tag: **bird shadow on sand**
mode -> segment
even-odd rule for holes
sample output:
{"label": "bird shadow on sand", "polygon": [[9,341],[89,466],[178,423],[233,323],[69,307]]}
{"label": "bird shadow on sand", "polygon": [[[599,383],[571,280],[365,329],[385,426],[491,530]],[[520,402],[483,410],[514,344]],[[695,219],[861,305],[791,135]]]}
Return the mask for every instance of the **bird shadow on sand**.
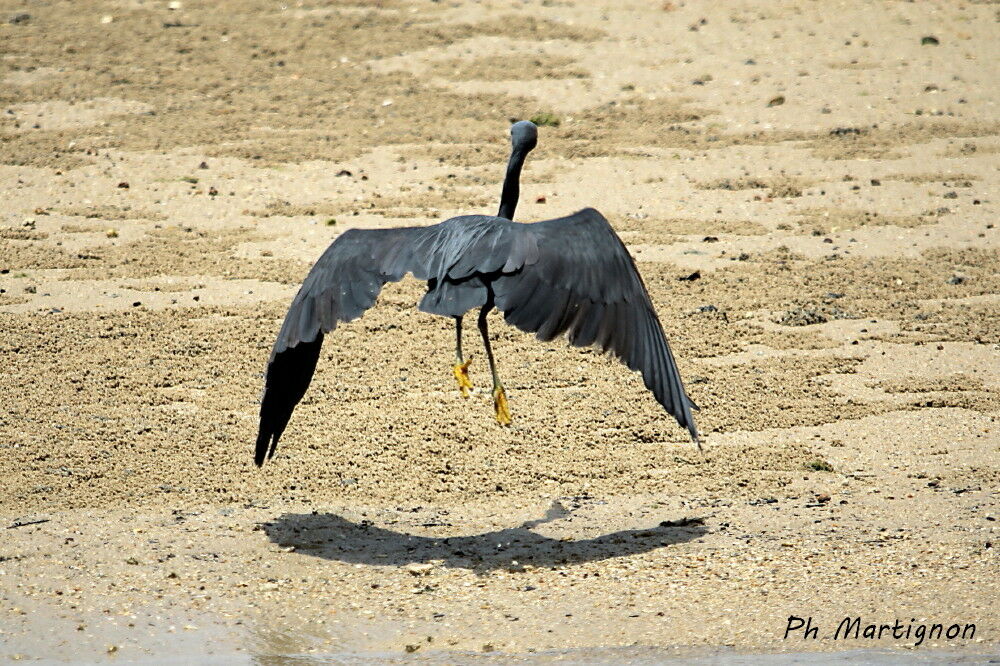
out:
{"label": "bird shadow on sand", "polygon": [[516,527],[465,536],[426,536],[378,527],[368,521],[357,523],[331,513],[285,514],[261,526],[271,541],[283,547],[293,547],[297,553],[347,563],[396,566],[435,562],[447,567],[464,568],[480,572],[523,566],[553,566],[582,563],[641,553],[697,539],[706,534],[708,529],[700,518],[663,522],[653,527],[618,531],[587,539],[569,540],[547,537],[532,531],[534,527],[566,516],[570,513],[556,501],[543,518],[523,523]]}

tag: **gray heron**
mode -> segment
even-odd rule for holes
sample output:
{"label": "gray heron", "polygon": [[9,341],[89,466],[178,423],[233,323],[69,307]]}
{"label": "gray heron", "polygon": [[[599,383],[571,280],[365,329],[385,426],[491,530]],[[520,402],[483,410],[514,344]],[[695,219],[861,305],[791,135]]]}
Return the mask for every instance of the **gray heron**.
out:
{"label": "gray heron", "polygon": [[677,365],[645,286],[632,257],[607,220],[591,207],[565,217],[532,223],[512,222],[518,196],[520,171],[527,153],[536,145],[535,125],[524,122],[512,126],[512,147],[498,216],[461,215],[430,226],[347,230],[332,242],[309,272],[286,314],[268,361],[254,461],[259,466],[272,456],[295,407],[304,395],[313,376],[324,338],[342,322],[353,321],[374,305],[383,286],[409,275],[427,282],[427,290],[417,306],[422,311],[456,320],[456,363],[453,370],[464,396],[471,385],[461,348],[461,318],[472,308],[479,308],[478,324],[492,376],[495,418],[502,425],[510,423],[510,412],[489,339],[487,315],[495,307],[502,313],[506,322],[547,342],[565,333],[571,346],[596,346],[617,356],[630,369],[641,373],[646,387],[700,448],[699,434],[691,411],[699,409],[685,392]]}

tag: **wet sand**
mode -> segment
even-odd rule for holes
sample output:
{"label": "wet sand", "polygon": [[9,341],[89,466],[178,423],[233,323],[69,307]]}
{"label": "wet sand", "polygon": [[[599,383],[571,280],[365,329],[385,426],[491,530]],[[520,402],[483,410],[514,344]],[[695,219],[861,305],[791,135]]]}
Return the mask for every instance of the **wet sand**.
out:
{"label": "wet sand", "polygon": [[[284,658],[450,661],[644,661],[823,651],[832,659],[979,659],[998,652],[997,490],[1000,485],[1000,232],[997,228],[1000,133],[996,5],[989,3],[782,3],[410,2],[150,2],[25,3],[0,0],[0,372],[6,397],[0,428],[0,658],[153,663],[167,655],[228,663],[281,663]],[[636,258],[694,401],[707,450],[700,454],[632,372],[598,352],[538,341],[492,318],[491,331],[515,420],[509,429],[493,422],[486,362],[472,328],[465,333],[477,392],[463,400],[451,375],[453,324],[415,310],[422,286],[412,279],[385,288],[377,306],[327,339],[315,379],[271,463],[258,471],[251,457],[264,364],[288,302],[315,258],[345,229],[433,223],[455,214],[496,212],[511,119],[549,116],[523,174],[518,219],[544,220],[593,205],[608,217]],[[976,624],[967,639],[832,639],[841,619],[858,616],[866,623]],[[791,615],[812,618],[819,638],[782,637]]]}

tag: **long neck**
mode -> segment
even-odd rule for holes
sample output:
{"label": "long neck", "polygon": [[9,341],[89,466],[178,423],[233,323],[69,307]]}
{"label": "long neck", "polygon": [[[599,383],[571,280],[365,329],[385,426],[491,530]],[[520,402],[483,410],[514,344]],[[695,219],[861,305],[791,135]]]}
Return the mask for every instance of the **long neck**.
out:
{"label": "long neck", "polygon": [[513,220],[519,197],[519,181],[521,172],[527,153],[526,151],[513,149],[508,164],[505,179],[503,185],[498,217],[506,219]]}

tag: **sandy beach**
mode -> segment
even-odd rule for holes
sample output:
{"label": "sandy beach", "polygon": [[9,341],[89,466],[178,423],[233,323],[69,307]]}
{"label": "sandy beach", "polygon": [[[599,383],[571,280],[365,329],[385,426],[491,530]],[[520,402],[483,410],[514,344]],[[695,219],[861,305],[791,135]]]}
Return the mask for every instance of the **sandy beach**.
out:
{"label": "sandy beach", "polygon": [[[486,663],[738,661],[743,654],[824,652],[829,659],[985,661],[1000,654],[1000,422],[1000,6],[994,2],[746,2],[546,0],[0,1],[0,460],[0,660],[90,663]],[[465,331],[475,393],[463,400],[452,375],[454,324],[415,309],[426,285],[411,278],[385,287],[375,308],[327,337],[313,383],[271,462],[258,470],[252,456],[265,363],[288,304],[313,262],[346,229],[432,224],[461,213],[496,214],[512,120],[537,120],[540,139],[522,174],[518,221],[539,221],[594,207],[607,217],[635,258],[694,402],[706,449],[701,453],[628,368],[597,350],[539,341],[491,315],[491,333],[514,419],[506,429],[493,420],[488,366],[472,322]],[[859,617],[861,634],[835,635],[841,621]],[[872,639],[863,627],[902,626]],[[819,631],[788,630],[793,616]],[[916,626],[942,628],[918,641]]]}

